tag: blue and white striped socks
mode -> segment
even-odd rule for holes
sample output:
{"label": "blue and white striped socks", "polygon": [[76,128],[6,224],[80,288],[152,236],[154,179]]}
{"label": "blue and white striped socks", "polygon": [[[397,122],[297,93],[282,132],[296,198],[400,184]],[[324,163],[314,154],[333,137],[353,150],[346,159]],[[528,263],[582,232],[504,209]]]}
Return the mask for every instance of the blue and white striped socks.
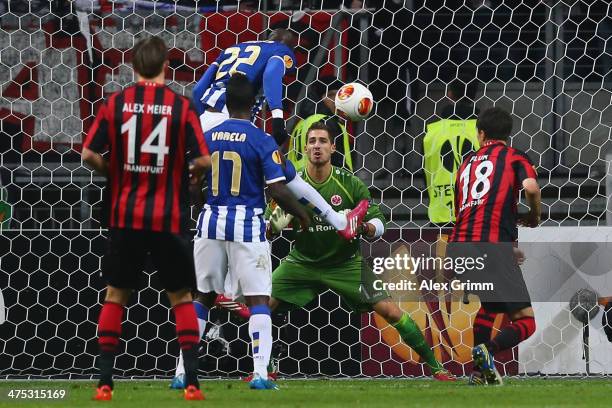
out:
{"label": "blue and white striped socks", "polygon": [[270,315],[270,308],[266,305],[257,305],[250,307],[251,315],[249,319],[248,331],[251,338],[252,344],[254,371],[256,373],[264,379],[268,378],[267,368],[269,363],[272,346],[272,323]]}

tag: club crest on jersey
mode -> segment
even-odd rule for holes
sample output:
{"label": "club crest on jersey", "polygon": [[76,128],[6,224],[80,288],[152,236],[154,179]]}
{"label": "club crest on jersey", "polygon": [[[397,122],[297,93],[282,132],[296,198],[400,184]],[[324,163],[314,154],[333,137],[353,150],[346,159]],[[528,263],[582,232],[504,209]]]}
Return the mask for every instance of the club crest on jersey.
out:
{"label": "club crest on jersey", "polygon": [[343,200],[341,196],[336,194],[331,197],[330,201],[332,205],[337,206],[341,205]]}
{"label": "club crest on jersey", "polygon": [[294,63],[292,58],[289,55],[285,55],[283,58],[286,70],[292,68]]}
{"label": "club crest on jersey", "polygon": [[272,153],[272,160],[277,164],[282,164],[282,160],[279,152],[277,150]]}

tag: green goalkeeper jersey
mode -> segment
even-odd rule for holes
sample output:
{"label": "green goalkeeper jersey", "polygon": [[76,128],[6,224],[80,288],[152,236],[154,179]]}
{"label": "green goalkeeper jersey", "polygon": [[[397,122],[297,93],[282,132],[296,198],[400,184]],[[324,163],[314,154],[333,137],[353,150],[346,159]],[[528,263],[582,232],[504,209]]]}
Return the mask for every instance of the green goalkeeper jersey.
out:
{"label": "green goalkeeper jersey", "polygon": [[[352,259],[361,259],[359,239],[348,241],[340,237],[332,226],[328,225],[322,217],[317,215],[311,210],[307,209],[311,216],[311,224],[307,230],[295,233],[293,247],[285,261],[302,263],[315,264],[319,266],[328,266],[340,264]],[[365,199],[370,201],[370,206],[364,220],[367,221],[378,217],[385,226],[386,221],[378,205],[372,202],[370,193],[364,183],[358,178],[343,169],[332,167],[332,171],[328,179],[321,183],[317,183],[310,179],[305,169],[298,169],[298,174],[318,191],[325,200],[330,203],[333,209],[337,211],[353,209],[359,201]],[[272,211],[269,204],[265,215],[268,220]],[[299,223],[295,219],[293,225],[294,231],[299,227]]]}

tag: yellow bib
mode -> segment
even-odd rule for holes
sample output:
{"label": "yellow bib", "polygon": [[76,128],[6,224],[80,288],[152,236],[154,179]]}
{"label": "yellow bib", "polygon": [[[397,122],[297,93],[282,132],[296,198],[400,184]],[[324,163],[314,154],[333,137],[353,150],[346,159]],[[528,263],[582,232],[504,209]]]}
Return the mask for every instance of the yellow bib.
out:
{"label": "yellow bib", "polygon": [[425,160],[424,165],[429,199],[428,216],[432,223],[447,223],[455,221],[454,210],[454,187],[456,172],[466,154],[479,148],[475,119],[464,120],[443,119],[428,125],[424,141],[424,150]]}

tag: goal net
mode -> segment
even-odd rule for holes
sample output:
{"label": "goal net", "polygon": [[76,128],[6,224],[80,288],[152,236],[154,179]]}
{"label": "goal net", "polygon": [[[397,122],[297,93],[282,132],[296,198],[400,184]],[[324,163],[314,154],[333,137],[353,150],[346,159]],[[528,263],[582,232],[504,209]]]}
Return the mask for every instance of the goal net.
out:
{"label": "goal net", "polygon": [[[605,226],[610,222],[606,181],[612,121],[612,26],[610,5],[604,1],[574,1],[558,2],[481,0],[449,2],[438,1],[360,2],[271,1],[256,2],[84,0],[29,1],[0,0],[0,159],[0,288],[6,316],[0,328],[0,376],[91,378],[97,353],[96,326],[104,285],[99,273],[107,232],[100,223],[105,180],[84,167],[80,159],[81,141],[103,98],[133,81],[128,51],[140,37],[159,34],[170,46],[169,86],[189,97],[193,86],[221,50],[236,43],[264,37],[271,27],[289,27],[299,34],[297,76],[286,79],[287,124],[313,113],[327,78],[366,83],[377,101],[371,118],[350,127],[354,172],[364,181],[389,220],[387,233],[375,242],[363,242],[364,256],[371,258],[439,249],[441,229],[430,227],[423,163],[423,141],[426,125],[441,118],[452,103],[447,94],[457,80],[474,91],[462,101],[478,108],[499,105],[514,114],[513,146],[525,151],[536,165],[543,192],[543,223],[551,237],[574,228],[597,227],[600,242],[607,242]],[[293,312],[275,321],[281,376],[375,376],[428,375],[420,360],[377,315],[351,313],[335,294],[326,292],[304,310]],[[539,308],[538,333],[522,349],[496,355],[505,373],[609,373],[612,362],[602,326],[600,306],[590,323],[590,342],[585,349],[585,326],[573,315],[567,300]],[[179,353],[167,300],[150,268],[127,310],[117,367],[122,377],[171,376]],[[440,301],[398,301],[403,310],[410,312],[447,368],[460,375],[469,372],[472,324],[480,304]],[[219,309],[212,314],[200,369],[207,376],[239,376],[251,371],[246,323]],[[273,243],[274,265],[285,256],[291,243],[282,236]],[[499,314],[494,325],[499,328],[506,317]],[[612,293],[597,293],[601,304]],[[589,350],[588,367],[582,357]]]}

